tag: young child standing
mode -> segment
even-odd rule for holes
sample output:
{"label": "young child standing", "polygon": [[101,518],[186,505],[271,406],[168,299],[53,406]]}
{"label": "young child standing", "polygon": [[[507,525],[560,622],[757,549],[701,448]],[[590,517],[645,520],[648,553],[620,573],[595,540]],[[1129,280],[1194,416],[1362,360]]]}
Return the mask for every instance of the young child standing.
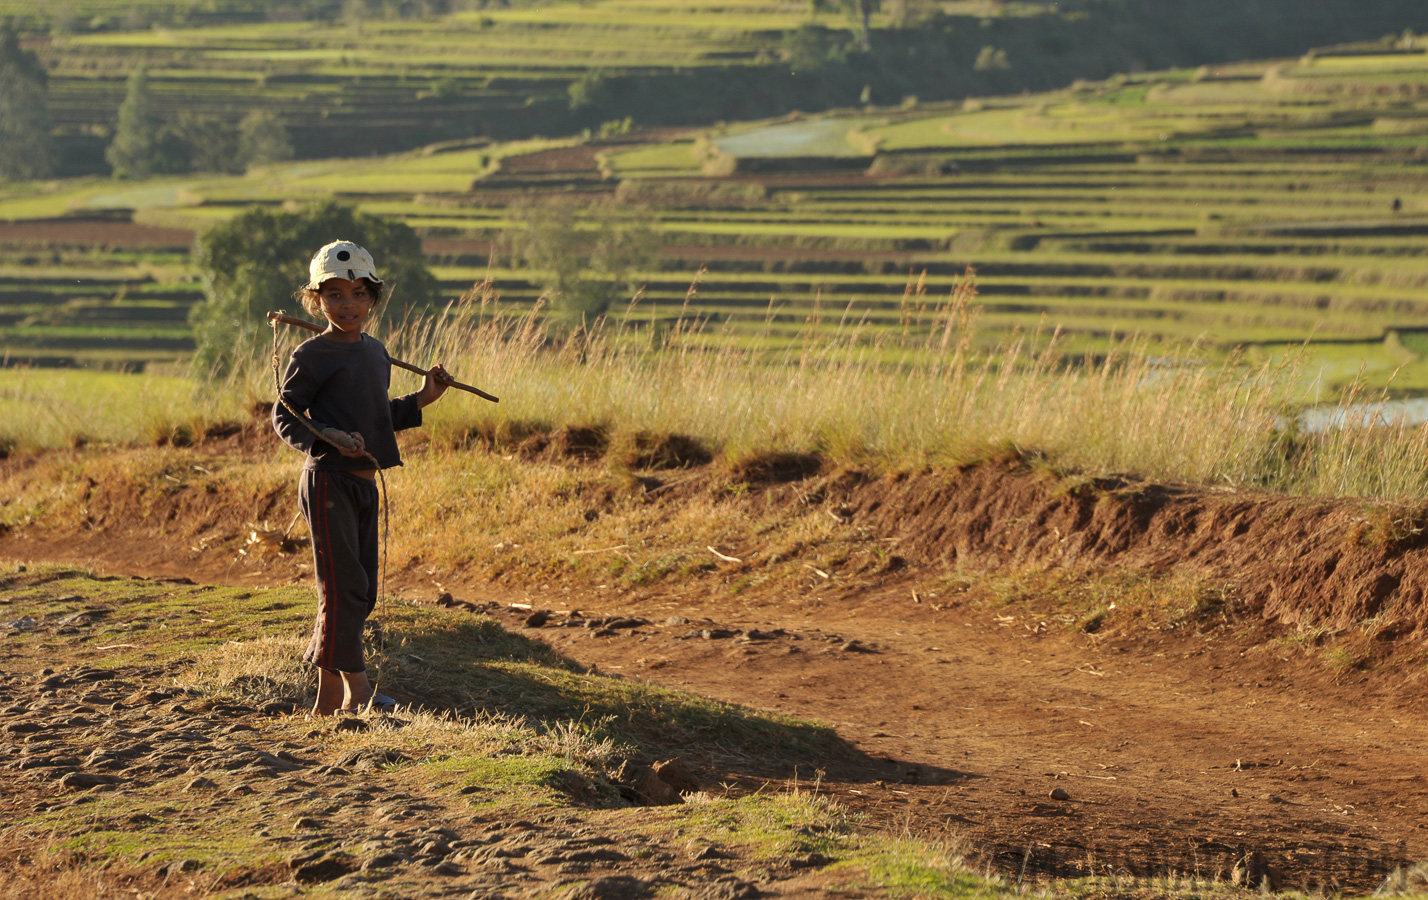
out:
{"label": "young child standing", "polygon": [[307,455],[299,485],[300,507],[311,532],[319,603],[312,636],[303,658],[318,669],[319,681],[314,714],[331,715],[341,710],[395,706],[389,697],[374,697],[362,652],[362,628],[376,604],[379,587],[379,497],[375,477],[378,469],[402,465],[394,432],[421,425],[423,408],[443,396],[449,377],[441,365],[433,365],[419,392],[389,399],[391,361],[383,344],[361,330],[385,295],[371,254],[351,241],[336,241],[321,248],[310,262],[310,281],[296,292],[305,310],[328,320],[327,330],[297,346],[290,358],[273,411],[273,426],[284,442]]}

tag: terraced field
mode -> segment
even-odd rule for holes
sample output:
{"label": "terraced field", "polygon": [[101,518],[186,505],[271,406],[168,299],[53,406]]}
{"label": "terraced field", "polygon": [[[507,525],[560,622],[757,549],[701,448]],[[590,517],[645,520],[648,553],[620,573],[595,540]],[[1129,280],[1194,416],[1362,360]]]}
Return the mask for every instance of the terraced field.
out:
{"label": "terraced field", "polygon": [[[289,128],[299,157],[353,156],[407,149],[424,143],[487,136],[505,139],[537,133],[564,133],[598,123],[604,90],[598,79],[583,100],[572,99],[572,85],[597,70],[602,78],[643,78],[667,73],[766,67],[775,60],[783,33],[807,21],[807,4],[783,0],[683,3],[607,0],[598,4],[515,5],[453,13],[434,20],[405,20],[343,13],[343,4],[257,4],[235,0],[194,12],[163,2],[69,4],[68,30],[31,42],[52,70],[51,105],[56,125],[66,137],[66,165],[76,173],[92,166],[124,94],[126,76],[141,63],[149,68],[156,107],[166,117],[188,112],[235,121],[256,108],[279,115]],[[45,4],[0,2],[0,12],[41,27],[54,19]],[[829,25],[847,25],[846,20],[825,14]],[[589,108],[585,116],[572,115],[581,104]]]}
{"label": "terraced field", "polygon": [[[1137,333],[1168,345],[1198,340],[1209,358],[1244,347],[1252,355],[1272,355],[1312,338],[1328,384],[1364,371],[1370,381],[1406,390],[1428,389],[1428,328],[1425,167],[1428,162],[1428,56],[1419,47],[1379,47],[1320,52],[1300,60],[1159,73],[1077,86],[1064,92],[756,123],[700,132],[649,132],[613,139],[444,146],[423,153],[355,160],[303,161],[244,176],[160,180],[135,186],[80,179],[0,190],[0,218],[63,218],[60,229],[105,214],[181,235],[247,205],[333,195],[403,219],[423,232],[431,262],[453,296],[491,272],[508,307],[529,304],[540,294],[540,277],[491,254],[515,200],[546,194],[610,199],[656,228],[663,247],[634,315],[642,323],[693,312],[704,319],[707,339],[767,347],[786,345],[809,327],[856,326],[869,342],[917,331],[969,266],[976,268],[984,339],[1061,328],[1067,353],[1098,353],[1112,334]],[[198,296],[183,292],[182,240],[162,249],[139,247],[84,296],[123,297],[172,304],[159,318]],[[31,309],[0,333],[12,350],[49,339]],[[14,249],[6,274],[29,285],[12,293],[14,307],[38,296],[45,268],[17,266]],[[56,302],[72,304],[75,327],[97,324],[79,293],[60,291]],[[151,338],[171,339],[149,319]]]}

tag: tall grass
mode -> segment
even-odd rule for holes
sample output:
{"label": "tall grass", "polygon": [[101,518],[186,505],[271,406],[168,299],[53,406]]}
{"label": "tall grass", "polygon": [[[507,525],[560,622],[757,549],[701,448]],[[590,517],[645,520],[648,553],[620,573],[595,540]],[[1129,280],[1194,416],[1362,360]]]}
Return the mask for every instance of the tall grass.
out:
{"label": "tall grass", "polygon": [[[1425,487],[1419,465],[1428,431],[1361,421],[1321,435],[1303,435],[1294,427],[1295,387],[1306,380],[1298,357],[1251,368],[1240,359],[1202,365],[1192,344],[1175,356],[1153,356],[1137,338],[1107,336],[1102,353],[1066,358],[1057,332],[1018,334],[990,346],[978,338],[975,282],[971,272],[948,296],[928,298],[920,280],[908,285],[899,333],[874,332],[840,311],[812,313],[794,350],[739,349],[697,317],[684,315],[667,331],[643,319],[638,302],[572,333],[555,335],[537,312],[504,313],[493,285],[478,285],[441,317],[410,323],[391,338],[394,350],[425,354],[503,397],[500,406],[457,400],[432,408],[433,438],[458,444],[470,434],[514,442],[529,431],[573,425],[604,429],[613,444],[638,432],[688,434],[730,460],[776,452],[818,453],[836,460],[893,467],[966,463],[1012,448],[1069,469],[1320,494],[1384,497],[1415,495]],[[1347,410],[1359,397],[1352,390],[1342,398]]]}
{"label": "tall grass", "polygon": [[[1156,355],[1136,337],[1107,336],[1099,353],[1069,355],[1056,328],[989,339],[979,332],[975,280],[970,273],[947,296],[929,297],[921,279],[909,281],[897,330],[873,329],[847,310],[814,307],[794,345],[736,341],[685,307],[674,323],[646,309],[640,297],[602,318],[571,330],[537,308],[507,309],[489,280],[477,285],[440,315],[406,322],[383,336],[395,356],[423,365],[441,361],[462,380],[501,396],[499,405],[456,392],[427,411],[427,432],[437,447],[513,446],[529,435],[569,426],[598,429],[616,451],[652,436],[683,435],[734,466],[769,454],[808,453],[837,462],[888,469],[959,465],[1011,451],[1061,469],[1328,496],[1414,498],[1428,490],[1428,430],[1357,413],[1366,398],[1357,384],[1339,395],[1341,426],[1309,434],[1294,424],[1307,380],[1303,353],[1255,367],[1238,358],[1207,365],[1192,344],[1171,356]],[[273,377],[266,349],[227,381],[202,385],[164,377],[8,371],[0,374],[0,437],[9,451],[91,442],[162,443],[202,434],[215,423],[243,419],[259,399],[272,398]],[[394,394],[416,389],[417,377],[394,370]]]}
{"label": "tall grass", "polygon": [[238,421],[245,416],[245,395],[227,386],[214,386],[175,376],[147,374],[143,375],[63,369],[0,368],[0,454],[88,444],[190,443],[219,423]]}

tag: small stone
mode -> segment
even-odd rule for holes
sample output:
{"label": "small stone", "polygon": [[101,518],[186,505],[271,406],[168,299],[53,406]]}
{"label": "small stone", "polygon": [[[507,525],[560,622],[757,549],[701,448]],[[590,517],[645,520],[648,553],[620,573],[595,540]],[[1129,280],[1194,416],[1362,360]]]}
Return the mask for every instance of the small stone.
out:
{"label": "small stone", "polygon": [[1059,801],[1067,801],[1071,799],[1068,792],[1061,788],[1056,788],[1051,791],[1049,795],[1051,799]]}
{"label": "small stone", "polygon": [[124,780],[116,776],[81,772],[70,772],[60,779],[60,786],[67,789],[78,790],[88,789],[103,785],[111,785],[120,783]]}
{"label": "small stone", "polygon": [[688,619],[681,616],[671,616],[666,619],[665,625],[673,627],[687,625],[688,623]]}
{"label": "small stone", "polygon": [[846,642],[841,645],[839,649],[843,652],[870,653],[875,653],[876,651],[854,639]]}
{"label": "small stone", "polygon": [[320,858],[325,855],[325,849],[318,848],[300,852],[289,857],[286,862],[289,867],[295,869],[307,864]]}
{"label": "small stone", "polygon": [[362,803],[371,802],[375,796],[368,792],[354,788],[342,791],[335,795],[337,798],[347,800],[356,803]]}
{"label": "small stone", "polygon": [[600,877],[574,885],[559,895],[559,900],[615,900],[622,898],[646,896],[650,891],[651,885],[631,876],[618,875]]}
{"label": "small stone", "polygon": [[321,823],[317,820],[311,817],[304,816],[297,819],[294,823],[293,830],[297,831],[317,829],[321,827]]}
{"label": "small stone", "polygon": [[660,778],[681,793],[690,793],[698,790],[700,786],[699,782],[681,758],[676,757],[669,760],[657,762],[651,767]]}
{"label": "small stone", "polygon": [[253,788],[245,784],[239,784],[229,789],[227,793],[231,795],[244,796],[252,794],[255,792]]}
{"label": "small stone", "polygon": [[541,628],[549,621],[550,613],[545,610],[535,610],[524,621],[524,626],[530,628]]}
{"label": "small stone", "polygon": [[411,858],[399,852],[385,852],[367,859],[361,866],[363,871],[386,868],[409,862]]}
{"label": "small stone", "polygon": [[295,869],[292,876],[297,882],[311,884],[332,881],[349,873],[352,868],[350,861],[336,856],[331,856],[307,864]]}
{"label": "small stone", "polygon": [[195,871],[201,868],[202,864],[199,860],[191,859],[175,860],[162,869],[166,876],[171,876],[182,873]]}
{"label": "small stone", "polygon": [[663,779],[650,767],[641,766],[636,768],[628,785],[636,795],[633,799],[652,806],[675,805],[683,803],[683,799],[673,786]]}
{"label": "small stone", "polygon": [[419,853],[424,856],[429,856],[444,857],[450,854],[451,848],[445,842],[433,840],[421,846]]}
{"label": "small stone", "polygon": [[726,639],[734,636],[736,632],[726,629],[703,629],[700,634],[703,639],[708,640]]}
{"label": "small stone", "polygon": [[210,790],[218,787],[217,783],[206,777],[202,776],[198,776],[189,781],[183,788],[184,791]]}

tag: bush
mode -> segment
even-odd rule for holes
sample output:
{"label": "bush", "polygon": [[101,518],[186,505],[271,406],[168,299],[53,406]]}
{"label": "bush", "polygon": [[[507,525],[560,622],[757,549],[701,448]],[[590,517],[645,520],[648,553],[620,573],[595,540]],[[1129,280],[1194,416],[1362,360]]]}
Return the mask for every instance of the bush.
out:
{"label": "bush", "polygon": [[437,298],[438,284],[424,263],[419,236],[405,224],[362,213],[330,200],[293,211],[253,208],[201,234],[193,254],[201,274],[205,300],[194,307],[190,319],[196,338],[195,369],[202,376],[216,376],[228,373],[239,362],[256,354],[268,338],[267,309],[295,308],[294,291],[308,281],[308,264],[315,250],[336,239],[353,240],[372,252],[390,294],[378,313],[387,320],[428,310]]}

